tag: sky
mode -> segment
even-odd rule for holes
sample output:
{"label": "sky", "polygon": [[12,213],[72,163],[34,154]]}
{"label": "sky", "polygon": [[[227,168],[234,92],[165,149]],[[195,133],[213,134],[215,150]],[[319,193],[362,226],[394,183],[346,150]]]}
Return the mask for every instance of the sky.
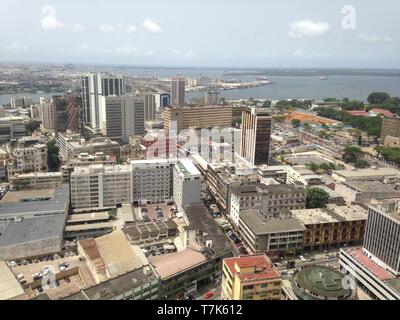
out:
{"label": "sky", "polygon": [[233,0],[106,0],[0,0],[2,27],[0,41],[0,62],[64,63],[151,66],[290,68],[296,67],[333,68],[400,68],[400,25],[399,21],[400,1],[396,0]]}

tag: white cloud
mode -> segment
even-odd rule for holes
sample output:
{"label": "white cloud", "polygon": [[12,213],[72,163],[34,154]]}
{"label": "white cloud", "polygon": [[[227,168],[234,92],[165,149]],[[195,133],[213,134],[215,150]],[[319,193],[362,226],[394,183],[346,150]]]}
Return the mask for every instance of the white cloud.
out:
{"label": "white cloud", "polygon": [[61,21],[57,20],[55,7],[51,5],[45,5],[42,9],[41,11],[44,15],[41,20],[41,25],[44,30],[53,30],[59,28],[61,28],[63,24],[62,23]]}
{"label": "white cloud", "polygon": [[157,23],[150,19],[145,19],[143,22],[143,26],[145,29],[147,31],[151,33],[161,33],[162,31],[162,29]]}
{"label": "white cloud", "polygon": [[81,32],[85,30],[85,27],[84,27],[80,24],[78,22],[74,22],[72,23],[66,23],[64,28],[66,31],[77,32]]}
{"label": "white cloud", "polygon": [[85,30],[84,26],[77,22],[63,22],[57,19],[55,6],[51,5],[45,5],[42,9],[42,14],[44,15],[41,20],[41,25],[42,29],[47,30],[51,30],[62,29],[66,31],[75,32],[81,32]]}
{"label": "white cloud", "polygon": [[182,59],[190,59],[195,57],[198,55],[194,52],[189,50],[187,51],[186,51],[179,49],[173,49],[171,52],[174,57]]}
{"label": "white cloud", "polygon": [[137,54],[139,51],[140,50],[132,46],[127,44],[117,48],[116,51],[116,53],[124,55],[128,55]]}
{"label": "white cloud", "polygon": [[324,22],[316,22],[309,20],[303,20],[292,23],[290,26],[289,36],[295,38],[313,37],[317,37],[322,36],[328,33],[330,29],[330,25],[328,23]]}
{"label": "white cloud", "polygon": [[374,34],[359,34],[358,36],[362,41],[367,42],[374,42],[372,43],[379,42],[392,42],[392,38],[391,37],[386,35],[382,36],[381,36]]}
{"label": "white cloud", "polygon": [[116,31],[116,28],[112,25],[107,23],[103,23],[103,24],[99,26],[100,31],[104,33],[112,33]]}
{"label": "white cloud", "polygon": [[317,53],[308,52],[303,49],[298,49],[292,53],[292,56],[298,58],[312,59],[319,58],[327,58],[331,56],[331,54],[329,53],[323,53],[315,52]]}
{"label": "white cloud", "polygon": [[15,42],[11,44],[4,47],[5,50],[13,51],[20,50],[24,50],[24,51],[28,50],[29,47],[26,45],[22,44],[18,42]]}
{"label": "white cloud", "polygon": [[129,34],[135,33],[137,29],[136,26],[132,25],[128,25],[125,30],[126,33]]}

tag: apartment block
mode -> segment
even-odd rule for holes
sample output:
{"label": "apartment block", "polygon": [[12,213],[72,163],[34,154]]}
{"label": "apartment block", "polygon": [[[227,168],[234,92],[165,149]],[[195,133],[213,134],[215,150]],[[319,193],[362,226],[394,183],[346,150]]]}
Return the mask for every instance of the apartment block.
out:
{"label": "apartment block", "polygon": [[184,159],[179,159],[175,165],[173,171],[173,197],[175,201],[177,207],[180,212],[183,212],[183,208],[188,205],[201,202],[201,193],[202,175],[194,165],[191,160],[186,158]]}
{"label": "apartment block", "polygon": [[259,255],[241,256],[242,257],[227,258],[223,260],[222,281],[222,287],[221,296],[222,300],[281,300],[282,292],[282,280],[279,272],[270,260],[264,253]]}
{"label": "apartment block", "polygon": [[132,169],[132,203],[137,204],[158,203],[163,202],[172,198],[172,169],[173,163],[168,160],[158,159],[152,160],[135,160],[130,162]]}
{"label": "apartment block", "polygon": [[74,210],[94,210],[110,208],[114,208],[118,205],[127,203],[131,203],[132,189],[132,167],[129,165],[116,165],[112,166],[100,165],[91,165],[87,167],[77,167],[70,175],[70,181],[71,205]]}
{"label": "apartment block", "polygon": [[210,128],[214,127],[229,128],[232,124],[232,106],[212,105],[195,105],[193,106],[177,106],[164,108],[163,113],[164,127],[166,130],[173,129],[173,123],[176,122],[176,129],[178,133],[183,129],[194,128]]}

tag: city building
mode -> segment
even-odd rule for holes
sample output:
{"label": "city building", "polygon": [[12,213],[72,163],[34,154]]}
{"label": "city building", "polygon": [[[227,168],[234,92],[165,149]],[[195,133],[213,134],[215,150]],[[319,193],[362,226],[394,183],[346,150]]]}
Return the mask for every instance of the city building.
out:
{"label": "city building", "polygon": [[355,292],[352,288],[346,287],[344,279],[345,275],[336,269],[324,266],[314,265],[316,266],[308,266],[301,268],[301,270],[296,271],[291,279],[292,289],[299,300],[353,300],[355,297]]}
{"label": "city building", "polygon": [[103,101],[104,109],[100,109],[100,122],[99,129],[101,129],[104,135],[113,140],[120,141],[127,143],[130,136],[144,135],[144,103],[142,98],[134,96],[110,96],[106,97],[101,97],[99,101]]}
{"label": "city building", "polygon": [[28,119],[24,117],[18,116],[11,116],[7,117],[0,117],[0,143],[6,143],[15,141],[20,138],[26,135],[26,129],[25,125],[28,123]]}
{"label": "city building", "polygon": [[85,167],[77,167],[70,175],[71,208],[80,211],[97,210],[111,208],[116,208],[116,206],[127,203],[131,203],[132,191],[132,166],[128,165],[115,165],[111,166],[101,165],[92,165]]}
{"label": "city building", "polygon": [[69,120],[68,116],[67,99],[62,96],[52,96],[51,104],[52,104],[53,109],[52,114],[53,112],[53,117],[54,125],[53,125],[55,134],[56,133],[60,132],[64,132],[68,129]]}
{"label": "city building", "polygon": [[174,243],[181,243],[178,251],[165,255],[148,258],[157,275],[160,277],[162,294],[159,298],[166,299],[173,299],[178,297],[182,298],[216,281],[221,278],[222,263],[223,259],[232,256],[232,247],[222,231],[209,213],[207,208],[202,202],[185,206],[183,217],[178,219],[182,223],[184,219],[184,227],[178,239]]}
{"label": "city building", "polygon": [[97,283],[126,274],[126,273],[142,267],[148,263],[146,258],[141,250],[136,246],[132,246],[126,238],[124,233],[120,230],[119,230],[103,236],[95,238],[86,239],[78,241],[77,246],[79,255],[85,258],[85,262],[91,274]]}
{"label": "city building", "polygon": [[105,155],[112,157],[115,157],[117,161],[120,159],[121,147],[119,143],[115,141],[113,141],[106,137],[96,137],[91,139],[87,142],[80,134],[76,134],[69,132],[63,133],[58,133],[57,138],[57,144],[59,147],[60,152],[60,156],[63,161],[67,161],[71,158],[77,157],[81,154],[86,153],[90,155],[94,155],[99,152],[101,152]]}
{"label": "city building", "polygon": [[62,172],[32,172],[34,173],[17,174],[11,175],[8,179],[10,183],[10,189],[18,191],[24,190],[47,189],[53,189],[61,187],[63,181],[63,177]]}
{"label": "city building", "polygon": [[314,173],[314,172],[307,168],[303,165],[298,165],[300,166],[288,166],[287,171],[287,179],[286,183],[291,184],[301,184],[305,186],[322,185],[323,183],[322,176]]}
{"label": "city building", "polygon": [[46,171],[47,169],[47,148],[46,144],[41,143],[38,139],[29,137],[24,137],[19,139],[14,147],[10,147],[11,150],[9,151],[10,157],[8,164],[8,175],[11,176],[15,174],[35,172]]}
{"label": "city building", "polygon": [[255,165],[268,164],[269,162],[270,145],[271,141],[272,119],[271,115],[266,111],[260,108],[253,107],[242,112],[242,130],[240,154],[243,158]]}
{"label": "city building", "polygon": [[156,111],[158,112],[163,110],[166,107],[171,105],[171,96],[169,93],[163,92],[159,92],[154,94],[155,98]]}
{"label": "city building", "polygon": [[144,96],[144,121],[148,121],[155,120],[156,108],[156,104],[155,100],[156,98],[154,94],[152,93],[145,93]]}
{"label": "city building", "polygon": [[50,132],[54,132],[54,122],[55,124],[54,117],[54,106],[52,102],[48,100],[42,100],[40,103],[41,124],[41,128],[43,131]]}
{"label": "city building", "polygon": [[163,159],[155,159],[151,160],[135,160],[130,162],[132,169],[132,202],[136,204],[157,203],[164,202],[172,198],[172,170],[173,162]]}
{"label": "city building", "polygon": [[104,112],[105,105],[104,104],[105,100],[100,98],[111,96],[120,96],[125,94],[125,80],[123,76],[118,75],[94,73],[82,74],[82,89],[84,123],[90,123],[93,129],[99,129],[101,125],[101,113]]}
{"label": "city building", "polygon": [[282,294],[282,283],[279,271],[264,253],[259,255],[251,255],[224,259],[223,262],[222,280],[221,285],[222,286],[221,295],[222,300],[281,300]]}
{"label": "city building", "polygon": [[325,209],[313,209],[291,210],[292,217],[297,219],[304,225],[306,229],[304,233],[304,249],[312,251],[315,250],[329,249],[333,247],[339,247],[345,245],[357,245],[362,243],[364,235],[367,217],[366,210],[361,207],[356,205],[348,206],[339,206],[334,204],[330,204]]}
{"label": "city building", "polygon": [[143,144],[142,146],[140,137],[138,137],[132,136],[134,137],[129,137],[129,143],[121,148],[121,159],[124,161],[128,162],[134,160],[145,160],[147,155],[147,149]]}
{"label": "city building", "polygon": [[127,238],[132,244],[141,246],[150,246],[162,243],[171,245],[170,243],[179,235],[178,225],[172,220],[165,220],[167,221],[150,222],[138,221],[128,224],[123,230]]}
{"label": "city building", "polygon": [[305,227],[297,218],[291,217],[289,212],[285,217],[283,214],[278,217],[274,217],[273,215],[268,216],[258,209],[248,209],[242,211],[239,218],[239,233],[243,241],[250,250],[254,253],[267,253],[269,257],[277,258],[279,256],[295,254],[302,251],[303,248]]}
{"label": "city building", "polygon": [[178,77],[173,77],[171,80],[171,105],[174,106],[183,106],[185,103],[185,79],[184,77],[176,76]]}
{"label": "city building", "polygon": [[229,128],[232,124],[232,106],[214,105],[196,105],[192,106],[180,106],[166,107],[163,111],[164,129],[171,130],[175,128],[174,125],[176,125],[177,134],[183,129],[194,128],[210,128],[214,127]]}
{"label": "city building", "polygon": [[201,202],[201,193],[202,175],[194,165],[190,159],[186,158],[184,159],[179,159],[174,166],[173,173],[173,196],[174,200],[179,212],[182,212],[184,207],[187,205]]}
{"label": "city building", "polygon": [[282,183],[286,183],[287,179],[287,174],[288,166],[275,166],[261,165],[257,167],[259,177],[262,178],[271,178],[281,182]]}
{"label": "city building", "polygon": [[216,91],[206,91],[205,94],[204,99],[204,103],[207,104],[215,105],[220,104],[221,101],[220,96],[220,92]]}
{"label": "city building", "polygon": [[381,129],[380,142],[384,143],[386,136],[390,136],[398,138],[400,137],[400,117],[384,117],[382,120],[382,125]]}
{"label": "city building", "polygon": [[80,132],[83,124],[83,103],[81,94],[77,92],[73,92],[75,93],[69,93],[65,94],[67,103],[67,120],[68,118],[67,128],[73,132]]}
{"label": "city building", "polygon": [[341,183],[335,184],[335,192],[342,196],[347,203],[369,203],[373,200],[380,200],[396,198],[400,198],[400,190],[395,189],[393,186],[377,181],[361,181],[352,181]]}
{"label": "city building", "polygon": [[63,243],[63,233],[66,219],[69,207],[69,196],[68,185],[64,185],[56,189],[50,189],[8,192],[2,200],[0,207],[0,259],[11,260],[42,255],[61,251]]}
{"label": "city building", "polygon": [[400,146],[400,137],[398,137],[388,136],[390,135],[386,136],[383,142],[384,146],[384,147],[389,148],[399,148]]}
{"label": "city building", "polygon": [[239,218],[242,211],[248,209],[262,209],[262,212],[267,215],[278,215],[285,209],[289,210],[304,209],[306,201],[306,193],[304,188],[296,185],[267,185],[260,183],[261,184],[243,185],[236,185],[231,187],[230,205],[229,216],[233,224],[237,227],[239,226]]}
{"label": "city building", "polygon": [[395,183],[399,181],[400,177],[400,171],[396,169],[387,167],[381,167],[377,168],[373,168],[350,170],[334,170],[332,173],[332,178],[337,181],[340,182],[363,181],[378,181],[382,182],[386,184]]}
{"label": "city building", "polygon": [[28,96],[25,96],[21,97],[13,97],[10,99],[11,107],[12,109],[25,108],[29,108],[32,103],[32,98]]}

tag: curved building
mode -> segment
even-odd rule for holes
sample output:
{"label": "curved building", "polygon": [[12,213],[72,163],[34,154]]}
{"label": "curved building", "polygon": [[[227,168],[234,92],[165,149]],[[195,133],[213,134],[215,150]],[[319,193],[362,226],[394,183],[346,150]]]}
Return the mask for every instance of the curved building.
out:
{"label": "curved building", "polygon": [[329,267],[313,265],[315,266],[308,266],[303,268],[294,274],[291,280],[292,284],[292,288],[297,297],[301,300],[346,300],[353,299],[353,290],[343,285],[345,275],[338,270]]}

